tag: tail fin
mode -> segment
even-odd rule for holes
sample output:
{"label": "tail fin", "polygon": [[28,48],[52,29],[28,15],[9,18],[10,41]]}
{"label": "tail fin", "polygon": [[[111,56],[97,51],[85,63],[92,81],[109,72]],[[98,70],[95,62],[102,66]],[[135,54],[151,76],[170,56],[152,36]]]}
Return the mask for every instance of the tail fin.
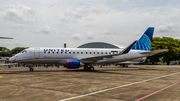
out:
{"label": "tail fin", "polygon": [[137,50],[143,50],[150,51],[151,47],[152,39],[153,37],[154,27],[149,27],[137,42],[132,49]]}

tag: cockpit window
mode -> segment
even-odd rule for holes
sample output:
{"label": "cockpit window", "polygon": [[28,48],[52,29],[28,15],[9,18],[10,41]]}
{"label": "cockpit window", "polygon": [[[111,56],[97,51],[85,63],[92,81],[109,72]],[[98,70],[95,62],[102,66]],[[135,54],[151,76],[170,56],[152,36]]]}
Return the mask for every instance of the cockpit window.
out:
{"label": "cockpit window", "polygon": [[28,51],[24,50],[19,53],[28,53],[26,52]]}

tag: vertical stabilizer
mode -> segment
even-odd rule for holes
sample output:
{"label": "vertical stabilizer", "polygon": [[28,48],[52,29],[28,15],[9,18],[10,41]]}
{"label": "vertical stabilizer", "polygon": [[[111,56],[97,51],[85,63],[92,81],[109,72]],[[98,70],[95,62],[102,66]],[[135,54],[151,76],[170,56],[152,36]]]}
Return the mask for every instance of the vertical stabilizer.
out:
{"label": "vertical stabilizer", "polygon": [[154,27],[149,27],[137,42],[132,49],[137,50],[143,50],[150,51],[151,47],[152,39],[153,37]]}

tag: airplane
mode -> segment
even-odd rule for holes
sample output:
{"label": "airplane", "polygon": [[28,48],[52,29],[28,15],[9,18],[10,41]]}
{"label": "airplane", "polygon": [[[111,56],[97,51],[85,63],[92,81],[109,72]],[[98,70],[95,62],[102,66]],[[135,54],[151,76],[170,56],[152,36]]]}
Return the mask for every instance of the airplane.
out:
{"label": "airplane", "polygon": [[12,39],[14,38],[6,37],[0,37],[0,39]]}
{"label": "airplane", "polygon": [[[94,71],[94,69],[93,65],[98,64],[113,64],[121,62],[131,61],[135,59],[151,56],[162,52],[169,51],[166,49],[160,50],[150,51],[154,30],[154,27],[149,27],[144,33],[138,41],[135,41],[124,49],[112,49],[92,48],[55,48],[43,47],[39,47],[29,48],[22,51],[9,59],[10,61],[15,62],[31,64],[58,64],[66,66],[69,69],[76,69],[84,66],[84,70]],[[29,69],[31,70],[29,71],[34,71],[33,67]]]}
{"label": "airplane", "polygon": [[[14,38],[6,37],[0,37],[0,39],[12,39]],[[2,52],[4,51],[0,51],[0,53]]]}

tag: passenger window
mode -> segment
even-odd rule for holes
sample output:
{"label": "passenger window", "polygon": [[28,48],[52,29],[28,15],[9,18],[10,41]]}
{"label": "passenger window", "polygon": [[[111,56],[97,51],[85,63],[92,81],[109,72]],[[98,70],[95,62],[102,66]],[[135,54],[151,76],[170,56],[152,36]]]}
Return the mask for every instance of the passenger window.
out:
{"label": "passenger window", "polygon": [[107,52],[104,53],[107,54]]}
{"label": "passenger window", "polygon": [[53,52],[52,52],[53,54],[55,53]]}
{"label": "passenger window", "polygon": [[46,53],[45,51],[44,53]]}
{"label": "passenger window", "polygon": [[50,53],[50,52],[51,51],[47,52]]}
{"label": "passenger window", "polygon": [[58,52],[57,53],[58,55]]}
{"label": "passenger window", "polygon": [[75,54],[75,52],[72,53]]}
{"label": "passenger window", "polygon": [[88,54],[87,51],[86,54]]}
{"label": "passenger window", "polygon": [[80,53],[83,54],[83,52]]}
{"label": "passenger window", "polygon": [[103,52],[100,53],[103,54]]}
{"label": "passenger window", "polygon": [[63,54],[63,52],[60,53]]}
{"label": "passenger window", "polygon": [[67,53],[66,51],[65,54]]}
{"label": "passenger window", "polygon": [[94,53],[95,55],[95,52]]}
{"label": "passenger window", "polygon": [[71,54],[71,52],[68,53]]}
{"label": "passenger window", "polygon": [[79,52],[76,53],[79,54]]}
{"label": "passenger window", "polygon": [[91,54],[91,52],[88,53]]}
{"label": "passenger window", "polygon": [[96,53],[99,54],[99,52]]}

